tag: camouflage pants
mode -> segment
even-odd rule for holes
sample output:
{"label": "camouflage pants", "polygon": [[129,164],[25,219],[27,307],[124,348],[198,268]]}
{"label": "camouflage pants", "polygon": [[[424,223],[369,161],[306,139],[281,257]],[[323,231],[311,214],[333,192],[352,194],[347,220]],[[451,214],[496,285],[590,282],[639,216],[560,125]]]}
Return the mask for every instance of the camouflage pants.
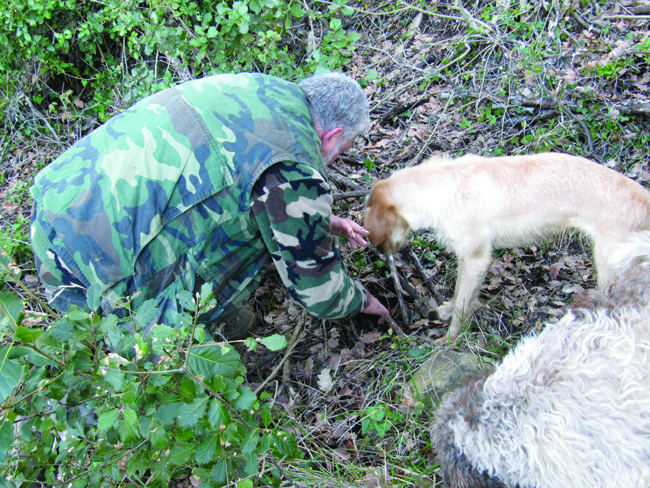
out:
{"label": "camouflage pants", "polygon": [[[49,222],[42,213],[34,205],[31,217],[31,237],[37,272],[42,282],[47,300],[53,308],[63,312],[69,311],[75,306],[90,313],[87,303],[87,290],[91,284],[78,269]],[[199,322],[217,324],[234,316],[243,306],[258,286],[264,274],[262,269],[230,302],[200,316]],[[175,297],[179,283],[165,290],[154,298],[158,303],[158,315],[144,333],[149,333],[152,324],[163,323],[174,327],[173,312],[183,311]],[[113,313],[120,317],[126,316],[125,309],[115,308],[103,302],[102,310],[105,314]],[[204,282],[196,274],[193,291],[198,292]],[[133,288],[129,294],[135,294],[138,290]]]}
{"label": "camouflage pants", "polygon": [[51,306],[58,310],[65,312],[70,310],[72,306],[76,306],[84,310],[88,310],[86,299],[86,291],[90,285],[85,279],[66,250],[62,245],[61,241],[49,222],[34,205],[32,209],[31,220],[31,238],[37,272],[44,287],[46,297]]}

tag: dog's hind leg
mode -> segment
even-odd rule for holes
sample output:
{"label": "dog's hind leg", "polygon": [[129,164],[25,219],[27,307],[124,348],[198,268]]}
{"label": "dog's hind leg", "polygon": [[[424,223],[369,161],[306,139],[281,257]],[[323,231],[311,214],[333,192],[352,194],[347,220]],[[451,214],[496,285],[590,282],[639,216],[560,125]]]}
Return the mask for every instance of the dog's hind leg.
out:
{"label": "dog's hind leg", "polygon": [[[451,302],[453,305],[451,320],[447,336],[438,340],[438,344],[455,343],[462,326],[471,315],[475,306],[480,287],[484,279],[491,262],[491,247],[484,247],[483,249],[474,251],[469,257],[463,257],[459,255],[458,273],[454,296]],[[450,305],[445,304],[438,309],[445,313]]]}

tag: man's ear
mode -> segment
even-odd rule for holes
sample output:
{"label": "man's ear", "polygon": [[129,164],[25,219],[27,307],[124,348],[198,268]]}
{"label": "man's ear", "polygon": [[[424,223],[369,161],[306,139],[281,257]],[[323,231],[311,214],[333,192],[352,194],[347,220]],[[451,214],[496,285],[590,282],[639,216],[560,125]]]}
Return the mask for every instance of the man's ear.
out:
{"label": "man's ear", "polygon": [[321,134],[320,140],[321,138],[322,149],[324,154],[331,152],[336,148],[345,130],[341,127],[336,127],[332,129]]}

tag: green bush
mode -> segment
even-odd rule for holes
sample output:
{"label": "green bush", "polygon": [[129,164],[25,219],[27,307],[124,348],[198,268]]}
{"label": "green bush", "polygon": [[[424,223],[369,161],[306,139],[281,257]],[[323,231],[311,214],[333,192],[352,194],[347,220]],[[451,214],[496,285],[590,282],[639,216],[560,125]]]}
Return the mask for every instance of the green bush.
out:
{"label": "green bush", "polygon": [[[278,426],[264,394],[259,399],[244,382],[240,356],[232,345],[206,339],[206,332],[194,322],[189,312],[199,314],[215,306],[210,285],[204,285],[199,298],[187,292],[181,298],[187,311],[177,317],[178,328],[157,324],[145,338],[141,330],[156,314],[156,307],[149,301],[125,319],[119,319],[114,315],[103,317],[76,310],[58,318],[51,310],[49,318],[58,320],[47,326],[43,325],[44,314],[25,312],[23,300],[10,292],[0,292],[0,387],[0,481],[0,486],[26,486],[37,479],[49,486],[97,487],[118,484],[122,486],[168,486],[171,480],[192,477],[194,483],[206,487],[218,487],[239,479],[243,486],[253,486],[253,478],[268,487],[278,476],[276,469],[260,471],[260,460],[285,460],[300,456],[295,440]],[[20,284],[19,273],[4,252],[0,257],[0,270]],[[259,341],[274,351],[287,344],[281,335]]]}
{"label": "green bush", "polygon": [[[245,0],[212,2],[188,0],[110,0],[100,1],[64,0],[3,0],[0,4],[0,39],[6,54],[0,58],[0,71],[6,74],[0,85],[6,98],[22,91],[46,112],[74,121],[80,115],[97,116],[102,123],[118,109],[128,106],[136,99],[171,85],[188,76],[195,78],[225,72],[256,71],[289,78],[300,78],[323,69],[339,69],[350,58],[348,48],[359,38],[357,34],[348,34],[341,26],[340,17],[353,12],[340,0],[321,11],[304,12],[301,0]],[[316,25],[315,35],[320,37],[320,46],[307,56],[307,34],[296,36],[293,32],[309,28],[310,23]]]}

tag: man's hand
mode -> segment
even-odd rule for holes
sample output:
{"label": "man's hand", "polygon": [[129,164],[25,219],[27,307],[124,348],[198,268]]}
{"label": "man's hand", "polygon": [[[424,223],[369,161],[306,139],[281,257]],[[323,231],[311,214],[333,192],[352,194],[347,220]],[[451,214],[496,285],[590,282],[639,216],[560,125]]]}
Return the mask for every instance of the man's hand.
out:
{"label": "man's hand", "polygon": [[370,232],[365,229],[353,221],[348,219],[338,217],[332,214],[330,217],[330,221],[331,229],[333,234],[347,238],[353,250],[356,249],[358,244],[362,246],[367,246],[367,242],[362,238],[369,236]]}
{"label": "man's hand", "polygon": [[[366,306],[362,311],[364,313],[376,315],[389,315],[389,311],[380,303],[378,299],[374,297],[371,293],[366,290],[368,299]],[[383,317],[380,321],[380,324],[383,319]]]}

